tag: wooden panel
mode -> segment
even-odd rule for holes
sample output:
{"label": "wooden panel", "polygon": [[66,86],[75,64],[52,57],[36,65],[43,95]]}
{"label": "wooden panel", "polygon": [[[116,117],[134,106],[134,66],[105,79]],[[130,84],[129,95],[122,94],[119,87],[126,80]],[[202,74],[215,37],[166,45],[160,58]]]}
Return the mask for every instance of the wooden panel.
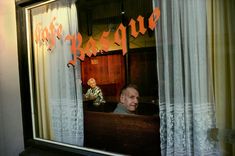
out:
{"label": "wooden panel", "polygon": [[157,78],[156,59],[156,51],[153,47],[153,49],[142,49],[142,51],[129,53],[130,63],[130,76],[131,82],[136,84],[138,87],[140,91],[141,96],[155,96],[157,97],[158,88],[157,83]]}
{"label": "wooden panel", "polygon": [[[98,56],[90,58],[86,57],[83,63],[82,61],[82,69],[81,67],[82,75],[82,79],[84,90],[83,89],[84,93],[87,89],[87,84],[88,79],[92,77],[96,79],[97,84],[102,90],[104,94],[104,95],[113,96],[117,97],[122,86],[124,85],[125,81],[125,76],[124,59],[122,55],[120,54],[115,54],[111,55]],[[112,86],[110,89],[104,86],[106,86],[110,86],[108,85]],[[114,95],[110,95],[110,93],[114,93]],[[105,87],[103,89],[102,86],[103,86]]]}
{"label": "wooden panel", "polygon": [[160,155],[160,148],[159,125],[159,117],[155,116],[126,115],[115,114],[111,113],[85,112],[85,146],[88,147],[125,154],[129,154],[133,156],[138,155],[149,155],[147,156],[156,155],[154,156]]}
{"label": "wooden panel", "polygon": [[[160,122],[158,116],[151,116],[125,115],[116,114],[110,113],[106,113],[90,112],[86,111],[84,115],[85,119],[84,124],[84,139],[85,143],[84,147],[87,147],[102,150],[118,153],[127,154],[133,156],[160,156],[160,135],[159,130]],[[30,144],[33,146],[20,153],[20,156],[34,156],[38,155],[49,156],[68,156],[94,155],[98,156],[103,154],[92,153],[92,152],[78,150],[74,149],[72,150],[66,147],[51,144],[47,143],[41,143],[37,141],[34,141]],[[66,152],[70,150],[72,152]]]}

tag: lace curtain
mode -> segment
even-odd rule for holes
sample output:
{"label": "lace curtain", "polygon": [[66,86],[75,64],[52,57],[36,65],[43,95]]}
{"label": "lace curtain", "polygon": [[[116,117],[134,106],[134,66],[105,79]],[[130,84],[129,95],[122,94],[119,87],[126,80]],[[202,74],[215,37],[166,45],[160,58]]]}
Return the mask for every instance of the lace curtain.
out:
{"label": "lace curtain", "polygon": [[211,73],[208,67],[207,39],[206,6],[206,1],[202,0],[154,0],[154,5],[159,7],[161,12],[160,18],[157,24],[156,32],[157,44],[157,61],[159,81],[159,98],[160,120],[161,153],[163,156],[182,155],[187,156],[194,155],[198,156],[209,155],[213,156],[219,154],[217,144],[209,139],[207,135],[209,129],[215,127],[214,103],[212,93]]}
{"label": "lace curtain", "polygon": [[[76,10],[75,1],[69,1],[64,0],[35,8],[33,8],[31,13],[33,22],[32,31],[34,31],[34,46],[33,44],[34,52],[34,57],[36,93],[37,109],[35,117],[38,124],[39,137],[45,139],[82,146],[84,138],[83,121],[82,92],[81,84],[80,65],[78,61],[75,67],[67,67],[67,63],[72,59],[70,48],[71,43],[65,40],[66,35],[73,35],[78,33],[78,27],[77,12]],[[59,26],[62,25],[62,34],[59,38],[55,37],[55,44],[48,51],[48,45],[52,44],[52,40],[46,41],[42,39],[37,40],[37,30],[47,28],[49,33],[51,31],[52,25],[56,28],[55,33],[59,32]]]}

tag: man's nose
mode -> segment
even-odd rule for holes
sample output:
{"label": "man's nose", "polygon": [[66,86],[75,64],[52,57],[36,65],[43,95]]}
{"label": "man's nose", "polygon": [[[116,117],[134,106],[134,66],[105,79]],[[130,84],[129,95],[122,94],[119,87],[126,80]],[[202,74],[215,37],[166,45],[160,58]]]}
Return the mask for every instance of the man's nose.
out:
{"label": "man's nose", "polygon": [[138,98],[135,98],[135,103],[138,103]]}

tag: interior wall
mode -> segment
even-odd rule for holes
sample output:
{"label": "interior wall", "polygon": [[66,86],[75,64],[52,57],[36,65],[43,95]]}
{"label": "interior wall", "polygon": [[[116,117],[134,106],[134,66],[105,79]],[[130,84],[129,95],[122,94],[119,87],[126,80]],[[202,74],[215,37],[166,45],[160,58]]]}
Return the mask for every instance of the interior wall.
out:
{"label": "interior wall", "polygon": [[18,67],[17,46],[16,28],[15,5],[15,0],[11,0],[5,1],[1,0],[0,3],[0,64],[0,156],[18,156],[20,152],[22,152],[24,147],[23,142],[23,131],[22,127],[21,106],[20,98],[19,75]]}
{"label": "interior wall", "polygon": [[111,102],[118,102],[119,98],[119,93],[122,87],[124,86],[125,82],[125,73],[124,58],[122,54],[121,53],[119,54],[107,55],[92,57],[93,58],[86,57],[85,59],[82,63],[82,75],[83,93],[85,93],[89,87],[87,84],[88,79],[93,78],[95,79],[97,84],[101,89],[104,97],[107,102],[113,101]]}

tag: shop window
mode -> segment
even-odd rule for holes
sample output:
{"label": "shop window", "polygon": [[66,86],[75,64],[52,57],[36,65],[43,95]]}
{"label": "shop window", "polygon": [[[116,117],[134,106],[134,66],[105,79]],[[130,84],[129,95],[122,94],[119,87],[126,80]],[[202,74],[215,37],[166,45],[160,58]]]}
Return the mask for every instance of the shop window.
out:
{"label": "shop window", "polygon": [[[158,21],[152,19],[152,23],[149,22],[153,14],[157,17],[152,5],[152,1],[139,0],[113,1],[100,0],[88,1],[59,0],[57,1],[45,1],[37,3],[32,1],[16,3],[18,24],[22,22],[20,16],[24,17],[23,22],[25,22],[23,29],[18,26],[20,67],[24,125],[26,147],[31,145],[30,140],[57,145],[61,145],[70,149],[77,149],[78,153],[87,155],[92,153],[112,155],[119,154],[129,154],[134,155],[159,153],[159,129],[158,106],[158,91],[156,63],[156,51],[154,29],[154,24]],[[139,95],[137,108],[134,115],[119,114],[113,113],[119,102],[121,89],[128,84],[135,84],[138,88]],[[87,97],[87,92],[91,86],[88,82],[92,77],[100,89],[103,97],[98,102]]]}

